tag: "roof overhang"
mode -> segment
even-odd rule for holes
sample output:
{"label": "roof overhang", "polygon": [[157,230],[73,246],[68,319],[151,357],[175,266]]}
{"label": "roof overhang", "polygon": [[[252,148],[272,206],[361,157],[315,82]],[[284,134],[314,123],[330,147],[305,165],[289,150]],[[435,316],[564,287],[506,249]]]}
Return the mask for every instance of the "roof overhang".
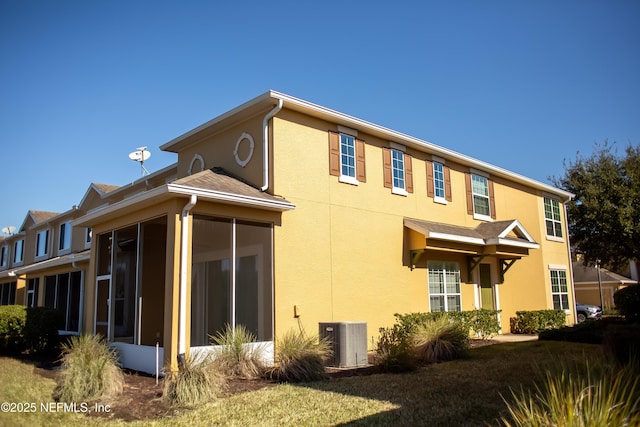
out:
{"label": "roof overhang", "polygon": [[73,226],[89,226],[97,221],[119,216],[122,210],[134,207],[143,208],[177,197],[188,199],[191,195],[195,195],[201,200],[220,203],[280,212],[294,209],[295,205],[285,200],[274,197],[268,198],[258,197],[215,190],[194,187],[171,183],[134,195],[119,202],[109,205],[98,207],[72,222]]}
{"label": "roof overhang", "polygon": [[22,267],[18,267],[11,270],[0,273],[0,278],[9,277],[17,277],[17,276],[42,270],[54,268],[66,265],[73,265],[82,262],[88,262],[90,259],[90,251],[87,250],[82,252],[60,256],[42,261]]}
{"label": "roof overhang", "polygon": [[227,127],[236,122],[259,114],[272,108],[281,100],[284,108],[357,130],[370,135],[402,144],[427,153],[435,155],[462,165],[482,170],[493,175],[534,188],[558,197],[567,202],[575,196],[571,193],[557,188],[551,185],[537,181],[446,148],[343,113],[282,93],[271,90],[219,116],[164,144],[160,148],[165,151],[178,152],[201,139],[205,135],[213,131],[219,126]]}

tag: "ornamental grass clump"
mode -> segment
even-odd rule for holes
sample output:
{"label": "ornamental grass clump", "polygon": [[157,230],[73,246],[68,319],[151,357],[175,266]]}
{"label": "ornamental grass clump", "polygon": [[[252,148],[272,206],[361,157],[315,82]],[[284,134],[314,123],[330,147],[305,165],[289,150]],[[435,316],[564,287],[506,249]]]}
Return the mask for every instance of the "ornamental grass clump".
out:
{"label": "ornamental grass clump", "polygon": [[118,356],[114,349],[110,348],[102,336],[85,334],[78,336],[71,337],[68,343],[62,344],[61,371],[60,369],[59,383],[55,391],[56,400],[64,402],[79,402],[113,398],[122,392],[124,382],[124,378],[118,362]]}
{"label": "ornamental grass clump", "polygon": [[622,369],[594,367],[588,363],[585,370],[563,367],[555,372],[547,372],[541,384],[537,384],[533,392],[521,390],[518,394],[512,390],[512,399],[509,401],[503,398],[508,408],[508,416],[502,417],[501,421],[506,426],[536,427],[541,426],[587,427],[596,426],[640,426],[640,394],[637,371],[627,367]]}
{"label": "ornamental grass clump", "polygon": [[413,355],[412,349],[407,336],[399,326],[395,325],[391,328],[380,328],[380,334],[378,339],[374,356],[374,363],[380,367],[385,372],[403,372],[412,370],[417,367]]}
{"label": "ornamental grass clump", "polygon": [[469,342],[468,329],[461,326],[458,322],[452,321],[445,317],[433,319],[418,325],[410,334],[410,340],[416,359],[422,363],[436,363],[454,359],[463,356],[467,351]]}
{"label": "ornamental grass clump", "polygon": [[164,389],[164,397],[173,407],[193,407],[214,400],[224,389],[226,384],[224,379],[212,365],[212,361],[210,357],[202,356],[204,357],[190,357],[186,358],[184,363],[180,366],[178,371],[165,370]]}
{"label": "ornamental grass clump", "polygon": [[264,346],[256,342],[256,336],[252,333],[243,325],[237,325],[234,329],[228,324],[223,332],[219,332],[216,336],[211,337],[213,344],[220,346],[217,350],[215,355],[214,366],[219,369],[223,375],[248,379],[260,378],[265,373],[265,367],[263,362],[265,350]]}
{"label": "ornamental grass clump", "polygon": [[268,370],[267,377],[276,381],[289,382],[307,382],[320,380],[328,378],[325,371],[325,362],[330,354],[330,348],[328,342],[315,336],[308,336],[302,332],[298,332],[291,330],[276,341],[276,363],[274,367]]}

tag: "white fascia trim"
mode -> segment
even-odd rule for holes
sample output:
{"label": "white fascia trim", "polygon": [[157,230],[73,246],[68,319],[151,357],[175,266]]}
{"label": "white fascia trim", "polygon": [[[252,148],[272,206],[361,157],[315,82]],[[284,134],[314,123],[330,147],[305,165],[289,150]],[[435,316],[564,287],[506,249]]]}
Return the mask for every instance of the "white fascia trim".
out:
{"label": "white fascia trim", "polygon": [[258,207],[269,210],[282,211],[295,209],[295,205],[286,201],[267,201],[259,198],[232,193],[210,190],[201,189],[192,187],[174,184],[167,184],[168,192],[174,194],[195,195],[199,197],[203,197],[210,200],[226,202],[232,204],[236,204],[254,207]]}
{"label": "white fascia trim", "polygon": [[484,239],[465,236],[454,235],[450,234],[434,232],[428,232],[428,238],[460,242],[465,243],[479,245],[485,245]]}
{"label": "white fascia trim", "polygon": [[496,239],[488,239],[486,242],[487,245],[502,245],[515,247],[519,247],[531,249],[539,249],[540,245],[534,242],[516,241],[509,239],[498,238]]}
{"label": "white fascia trim", "polygon": [[[275,91],[266,92],[270,97],[283,100],[287,104],[294,105],[331,118],[337,122],[357,128],[364,128],[370,132],[385,135],[386,139],[412,144],[433,153],[434,152],[459,163],[482,170],[489,173],[508,177],[510,179],[563,198],[565,202],[571,200],[575,195],[571,193],[507,170],[459,153],[432,143],[365,121],[288,95]],[[258,97],[254,101],[262,98]],[[164,149],[164,145],[159,148]]]}
{"label": "white fascia trim", "polygon": [[19,275],[20,274],[28,273],[46,268],[50,268],[68,264],[73,264],[74,262],[85,261],[89,261],[90,257],[89,253],[78,255],[67,255],[50,259],[26,266],[19,268],[14,269],[14,273]]}
{"label": "white fascia trim", "polygon": [[525,236],[526,240],[527,240],[532,243],[536,243],[534,239],[532,237],[518,220],[514,220],[503,232],[499,234],[498,238],[505,238],[510,232],[516,228],[517,228],[522,235]]}

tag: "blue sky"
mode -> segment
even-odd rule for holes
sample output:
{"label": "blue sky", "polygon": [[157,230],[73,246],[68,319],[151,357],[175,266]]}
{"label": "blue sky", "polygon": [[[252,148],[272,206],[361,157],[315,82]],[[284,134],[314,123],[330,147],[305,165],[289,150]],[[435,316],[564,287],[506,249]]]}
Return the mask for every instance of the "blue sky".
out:
{"label": "blue sky", "polygon": [[142,1],[0,0],[0,140],[3,190],[0,205],[0,226],[21,225],[29,209],[63,212],[80,202],[91,182],[124,185],[140,177],[140,166],[126,157],[138,146],[148,146],[153,155],[144,165],[152,172],[175,162],[175,154],[159,152],[159,146],[202,123],[266,91],[273,89],[431,142],[544,182],[563,173],[563,160],[590,153],[595,142],[617,141],[619,146],[640,144],[640,1],[419,1],[225,2],[203,1]]}

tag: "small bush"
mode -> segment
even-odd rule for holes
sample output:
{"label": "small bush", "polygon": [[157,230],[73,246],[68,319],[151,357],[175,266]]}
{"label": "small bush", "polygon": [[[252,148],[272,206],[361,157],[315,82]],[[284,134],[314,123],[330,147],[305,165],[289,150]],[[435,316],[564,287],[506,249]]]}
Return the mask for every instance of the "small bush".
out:
{"label": "small bush", "polygon": [[617,310],[629,321],[635,322],[640,320],[640,285],[633,285],[626,287],[619,290],[614,293],[614,302]]}
{"label": "small bush", "polygon": [[380,333],[376,347],[374,362],[385,372],[402,372],[412,370],[416,368],[416,364],[407,335],[403,333],[398,324],[391,328],[380,328]]}
{"label": "small bush", "polygon": [[118,365],[118,358],[116,352],[110,348],[104,339],[98,335],[82,335],[69,338],[69,342],[62,345],[62,363],[59,383],[55,393],[56,400],[66,402],[76,402],[112,398],[121,392],[124,381],[122,372]]}
{"label": "small bush", "polygon": [[420,325],[412,332],[410,341],[414,352],[418,360],[424,363],[436,363],[454,359],[463,355],[467,351],[469,338],[468,331],[460,324],[445,317],[440,317],[439,319],[428,321]]}
{"label": "small bush", "polygon": [[197,405],[211,401],[217,397],[217,392],[223,390],[225,385],[224,378],[216,373],[216,369],[212,369],[210,358],[206,357],[196,358],[196,357],[186,359],[184,365],[180,367],[178,371],[165,370],[164,389],[164,397],[173,407],[193,407]]}
{"label": "small bush", "polygon": [[398,323],[402,333],[408,334],[418,326],[428,321],[433,321],[444,317],[459,324],[469,335],[474,334],[483,339],[487,339],[496,334],[500,331],[500,325],[498,316],[500,312],[499,310],[492,310],[478,309],[480,310],[462,311],[440,312],[412,313],[404,314],[395,314]]}
{"label": "small bush", "polygon": [[26,351],[30,353],[38,353],[53,350],[59,344],[58,329],[60,325],[61,315],[59,311],[44,307],[29,308],[19,305],[0,306],[0,353],[18,355]]}
{"label": "small bush", "polygon": [[266,369],[263,362],[264,354],[264,347],[259,344],[255,344],[257,338],[242,325],[236,325],[235,330],[229,325],[227,325],[224,332],[219,332],[216,336],[212,337],[212,342],[216,345],[222,346],[216,353],[214,363],[222,373],[228,376],[232,376],[251,379],[261,377]]}
{"label": "small bush", "polygon": [[324,366],[326,359],[330,354],[329,345],[326,340],[321,340],[316,336],[308,336],[301,332],[292,331],[288,332],[276,342],[276,365],[267,371],[267,376],[278,381],[289,382],[306,382],[324,379],[327,377]]}
{"label": "small bush", "polygon": [[534,311],[516,311],[516,317],[510,319],[511,321],[511,332],[518,334],[532,334],[540,332],[541,330],[554,329],[563,327],[566,323],[566,313],[562,310],[538,310]]}
{"label": "small bush", "polygon": [[547,372],[541,386],[537,384],[534,393],[522,391],[518,393],[512,391],[512,401],[506,401],[509,415],[501,419],[505,426],[582,426],[628,426],[640,424],[640,403],[637,374],[627,369],[620,370],[596,368],[586,365],[586,372],[573,368],[562,367],[558,372]]}

